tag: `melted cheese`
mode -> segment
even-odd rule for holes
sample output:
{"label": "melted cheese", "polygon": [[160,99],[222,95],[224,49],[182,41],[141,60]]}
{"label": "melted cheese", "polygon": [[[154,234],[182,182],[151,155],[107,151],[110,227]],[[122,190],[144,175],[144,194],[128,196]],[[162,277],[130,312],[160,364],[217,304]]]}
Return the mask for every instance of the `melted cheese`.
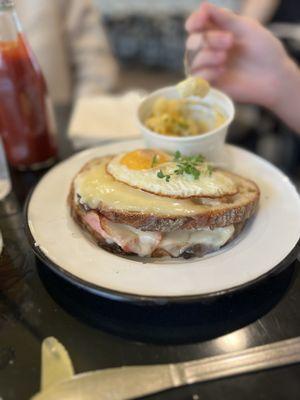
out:
{"label": "melted cheese", "polygon": [[102,228],[106,231],[106,240],[108,243],[112,241],[118,244],[125,252],[130,253],[135,253],[142,257],[146,256],[150,256],[160,243],[162,237],[161,233],[157,232],[143,231],[136,229],[133,227],[123,224],[111,222],[111,221],[104,217],[100,218]]}
{"label": "melted cheese", "polygon": [[181,255],[185,250],[194,245],[202,245],[214,252],[222,246],[230,239],[234,232],[234,225],[221,228],[216,228],[212,230],[208,228],[204,228],[196,230],[182,230],[163,234],[158,232],[142,231],[127,225],[113,222],[104,217],[99,215],[90,210],[85,217],[85,221],[109,243],[116,243],[122,248],[124,252],[130,253],[134,253],[142,257],[149,256],[157,249],[162,249],[172,256],[177,257]]}
{"label": "melted cheese", "polygon": [[159,216],[185,216],[198,214],[207,210],[211,209],[211,206],[197,203],[191,199],[182,200],[159,196],[134,188],[124,183],[117,181],[110,175],[106,171],[106,164],[109,158],[100,160],[96,160],[75,178],[75,196],[77,193],[80,197],[80,203],[88,205],[91,209],[95,209],[104,204],[107,209],[111,209],[123,211],[147,213]]}
{"label": "melted cheese", "polygon": [[234,226],[230,225],[222,228],[216,228],[212,230],[209,228],[203,228],[198,230],[192,231],[184,230],[172,232],[166,234],[161,242],[159,247],[165,250],[174,257],[177,257],[182,254],[185,250],[194,245],[199,244],[211,249],[213,251],[217,250],[227,242],[232,236],[234,232]]}

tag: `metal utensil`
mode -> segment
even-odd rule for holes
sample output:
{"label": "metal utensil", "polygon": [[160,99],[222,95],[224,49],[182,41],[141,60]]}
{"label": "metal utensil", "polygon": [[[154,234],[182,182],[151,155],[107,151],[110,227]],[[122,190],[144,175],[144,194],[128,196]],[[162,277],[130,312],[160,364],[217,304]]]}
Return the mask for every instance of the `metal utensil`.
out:
{"label": "metal utensil", "polygon": [[11,190],[11,183],[10,176],[7,164],[6,157],[2,140],[0,135],[0,201],[6,197]]}
{"label": "metal utensil", "polygon": [[[214,127],[217,119],[216,110],[210,105],[198,97],[191,97],[185,99],[185,106],[189,111],[192,117],[200,119],[204,117],[199,112],[205,115],[205,120],[208,124],[208,128],[211,129]],[[185,49],[183,61],[184,68],[184,72],[187,79],[193,75],[191,68],[192,62],[197,52],[189,49]]]}
{"label": "metal utensil", "polygon": [[[224,355],[211,357],[195,361],[172,364],[145,366],[132,366],[102,370],[74,375],[71,379],[61,380],[59,377],[55,383],[52,379],[52,386],[47,386],[45,390],[34,396],[32,400],[55,400],[59,399],[70,400],[129,400],[175,387],[237,375],[283,366],[300,362],[300,337],[295,338]],[[68,369],[67,377],[71,369]],[[61,348],[56,345],[56,349]]]}
{"label": "metal utensil", "polygon": [[43,341],[42,346],[42,352],[41,385],[41,391],[45,390],[49,387],[62,381],[67,380],[73,378],[74,374],[74,370],[71,359],[67,351],[63,345],[59,341],[53,337],[49,337]]}
{"label": "metal utensil", "polygon": [[191,66],[191,65],[196,53],[194,53],[196,52],[188,49],[185,49],[183,60],[184,70],[185,76],[188,77],[192,75]]}

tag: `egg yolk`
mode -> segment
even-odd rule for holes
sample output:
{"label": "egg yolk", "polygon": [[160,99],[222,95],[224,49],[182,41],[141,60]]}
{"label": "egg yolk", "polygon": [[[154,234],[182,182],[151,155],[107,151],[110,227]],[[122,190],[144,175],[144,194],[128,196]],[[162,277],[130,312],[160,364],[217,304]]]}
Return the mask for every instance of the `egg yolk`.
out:
{"label": "egg yolk", "polygon": [[153,168],[170,160],[170,156],[162,151],[156,150],[152,150],[145,149],[141,150],[136,150],[128,153],[123,156],[121,160],[121,164],[127,166],[127,168],[134,170],[140,170]]}

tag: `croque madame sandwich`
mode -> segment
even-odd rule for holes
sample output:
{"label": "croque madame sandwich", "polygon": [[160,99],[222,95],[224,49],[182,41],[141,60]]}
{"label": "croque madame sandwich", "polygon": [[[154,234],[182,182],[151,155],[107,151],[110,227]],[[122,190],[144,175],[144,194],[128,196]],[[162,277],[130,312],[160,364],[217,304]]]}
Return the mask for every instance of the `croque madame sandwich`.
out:
{"label": "croque madame sandwich", "polygon": [[200,156],[186,157],[177,152],[173,155],[157,150],[142,149],[126,153],[94,159],[84,165],[72,182],[68,200],[72,217],[101,247],[114,253],[124,255],[137,255],[143,257],[200,257],[209,252],[216,251],[238,235],[248,219],[255,213],[259,199],[259,189],[254,182],[227,171],[213,167]]}

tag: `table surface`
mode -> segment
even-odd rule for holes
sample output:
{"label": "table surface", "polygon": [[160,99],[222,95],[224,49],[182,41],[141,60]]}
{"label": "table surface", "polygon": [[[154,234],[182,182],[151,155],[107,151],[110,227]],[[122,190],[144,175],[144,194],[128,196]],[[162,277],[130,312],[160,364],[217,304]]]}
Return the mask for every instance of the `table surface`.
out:
{"label": "table surface", "polygon": [[[151,364],[185,361],[236,351],[300,335],[300,281],[298,260],[276,275],[245,291],[221,298],[216,301],[189,305],[176,305],[160,307],[141,307],[113,302],[96,297],[76,288],[53,273],[34,256],[25,236],[23,209],[27,195],[43,173],[26,173],[14,172],[12,176],[14,191],[0,205],[0,228],[3,234],[5,247],[0,259],[0,400],[26,400],[39,390],[41,346],[42,340],[49,336],[53,336],[63,343],[71,355],[76,373],[93,370],[128,365]],[[200,384],[169,391],[146,397],[150,400],[241,399],[298,399],[300,391],[300,364],[274,370]]]}

